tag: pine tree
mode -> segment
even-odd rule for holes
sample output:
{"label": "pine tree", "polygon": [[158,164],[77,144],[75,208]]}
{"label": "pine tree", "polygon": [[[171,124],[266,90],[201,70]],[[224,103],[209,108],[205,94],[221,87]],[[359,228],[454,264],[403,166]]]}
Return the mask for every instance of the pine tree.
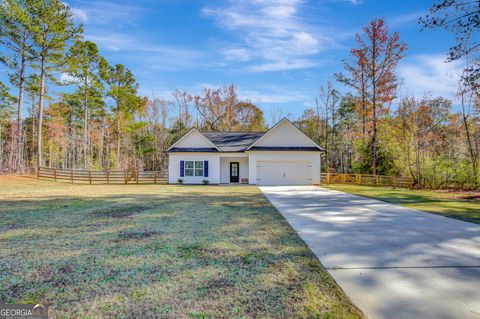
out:
{"label": "pine tree", "polygon": [[23,162],[23,158],[22,154],[23,146],[22,126],[23,122],[23,106],[26,75],[26,69],[36,56],[33,50],[33,26],[32,7],[34,2],[30,0],[4,0],[0,6],[0,43],[7,49],[7,53],[0,59],[11,71],[9,74],[12,84],[18,88],[17,109],[15,156],[14,171],[22,170]]}
{"label": "pine tree", "polygon": [[68,6],[63,2],[59,0],[36,0],[32,9],[34,18],[33,23],[34,34],[33,35],[36,53],[39,61],[40,77],[37,128],[37,166],[43,165],[42,154],[42,132],[43,118],[45,93],[45,82],[47,77],[66,64],[65,55],[66,48],[69,42],[74,40],[82,33],[82,27],[78,27],[74,24],[73,15]]}
{"label": "pine tree", "polygon": [[103,103],[96,98],[103,89],[101,78],[101,69],[105,62],[104,58],[99,55],[98,48],[94,42],[77,40],[70,48],[67,58],[68,62],[68,67],[67,71],[70,76],[74,78],[74,81],[77,86],[78,95],[81,96],[83,107],[83,166],[88,169],[88,160],[89,140],[88,136],[89,128],[88,129],[90,107],[102,107]]}

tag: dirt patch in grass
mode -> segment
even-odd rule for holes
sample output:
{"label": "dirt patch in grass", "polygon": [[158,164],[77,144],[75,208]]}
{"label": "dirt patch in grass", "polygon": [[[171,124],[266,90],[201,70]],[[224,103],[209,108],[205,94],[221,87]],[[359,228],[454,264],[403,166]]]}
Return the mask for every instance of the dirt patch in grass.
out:
{"label": "dirt patch in grass", "polygon": [[123,231],[119,232],[118,237],[121,240],[127,240],[131,239],[140,240],[148,238],[154,236],[160,235],[163,233],[156,231],[141,230],[139,231]]}
{"label": "dirt patch in grass", "polygon": [[474,194],[476,195],[472,195],[460,196],[461,199],[470,200],[476,201],[480,201],[480,194]]}
{"label": "dirt patch in grass", "polygon": [[179,245],[177,249],[179,253],[179,256],[183,258],[195,258],[199,257],[202,252],[202,245],[200,244],[186,244],[184,245]]}
{"label": "dirt patch in grass", "polygon": [[124,205],[117,205],[106,207],[98,207],[91,210],[90,214],[96,217],[103,218],[101,217],[120,218],[127,218],[133,215],[141,213],[144,211],[152,208],[151,206],[139,205],[131,205],[128,204]]}
{"label": "dirt patch in grass", "polygon": [[440,194],[440,196],[446,196],[446,198],[464,200],[471,201],[469,200],[476,201],[480,200],[480,192],[476,191],[464,191],[452,189],[446,189],[444,190],[419,190],[425,192],[430,192]]}

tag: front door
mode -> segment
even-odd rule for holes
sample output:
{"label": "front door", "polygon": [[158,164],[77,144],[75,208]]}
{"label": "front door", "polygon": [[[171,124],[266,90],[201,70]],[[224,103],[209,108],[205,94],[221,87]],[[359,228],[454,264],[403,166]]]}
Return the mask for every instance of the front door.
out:
{"label": "front door", "polygon": [[230,183],[238,183],[239,181],[239,163],[237,162],[230,162]]}

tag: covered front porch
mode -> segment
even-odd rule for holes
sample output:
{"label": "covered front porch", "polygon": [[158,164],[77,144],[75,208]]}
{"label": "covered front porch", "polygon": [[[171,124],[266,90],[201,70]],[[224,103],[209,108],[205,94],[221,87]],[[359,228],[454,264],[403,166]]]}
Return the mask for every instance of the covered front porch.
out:
{"label": "covered front porch", "polygon": [[224,153],[220,155],[220,184],[248,184],[249,170],[249,165],[248,154],[242,153]]}

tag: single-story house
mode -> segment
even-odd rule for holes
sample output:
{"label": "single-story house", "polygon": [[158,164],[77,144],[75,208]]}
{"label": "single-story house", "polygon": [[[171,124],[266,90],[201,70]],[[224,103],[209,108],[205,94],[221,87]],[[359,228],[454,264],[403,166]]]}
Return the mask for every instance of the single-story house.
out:
{"label": "single-story house", "polygon": [[265,132],[201,132],[194,128],[185,134],[167,150],[169,157],[169,183],[174,184],[181,180],[186,184],[200,184],[205,180],[212,184],[246,183],[256,185],[311,185],[320,183],[321,163],[321,156],[322,148],[287,119],[284,118]]}

